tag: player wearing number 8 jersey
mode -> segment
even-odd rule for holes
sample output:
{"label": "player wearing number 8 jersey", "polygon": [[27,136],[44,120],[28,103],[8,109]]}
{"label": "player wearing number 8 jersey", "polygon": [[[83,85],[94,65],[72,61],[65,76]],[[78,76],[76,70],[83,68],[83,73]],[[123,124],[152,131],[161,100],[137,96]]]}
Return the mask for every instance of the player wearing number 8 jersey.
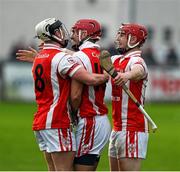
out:
{"label": "player wearing number 8 jersey", "polygon": [[[69,96],[69,89],[70,84],[68,76],[72,76],[75,71],[81,66],[71,61],[71,57],[62,53],[62,50],[57,46],[50,44],[45,43],[42,51],[39,52],[34,61],[32,70],[35,83],[35,87],[36,101],[38,105],[38,110],[35,115],[33,125],[33,130],[38,130],[54,128],[68,128],[70,123],[68,116],[67,103]],[[56,71],[59,70],[60,74]],[[66,90],[66,92],[63,91]]]}
{"label": "player wearing number 8 jersey", "polygon": [[[75,170],[80,171],[92,171],[96,170],[99,158],[103,149],[108,141],[110,134],[110,124],[107,115],[108,111],[106,106],[104,102],[104,99],[106,84],[102,84],[97,86],[92,86],[84,85],[76,81],[72,80],[71,91],[71,95],[72,105],[74,109],[78,110],[78,124],[76,130],[76,137],[77,149],[75,161]],[[88,72],[93,73],[103,73],[102,69],[100,65],[99,57],[100,53],[100,46],[96,42],[100,39],[101,35],[101,27],[99,23],[95,20],[91,19],[81,19],[76,22],[72,28],[72,32],[71,39],[74,47],[80,50],[73,54],[73,57],[79,60]]]}
{"label": "player wearing number 8 jersey", "polygon": [[68,39],[66,30],[64,26],[60,21],[53,18],[48,19],[44,20],[36,25],[36,33],[38,38],[45,42],[42,50],[35,57],[33,65],[32,70],[34,81],[34,85],[36,100],[38,107],[37,111],[34,116],[33,127],[40,149],[43,151],[50,171],[71,171],[73,168],[73,161],[76,149],[75,137],[71,129],[70,124],[70,119],[68,109],[68,101],[70,90],[70,77],[87,84],[95,85],[104,83],[107,79],[106,75],[90,74],[85,70],[83,66],[79,64],[69,55],[61,51],[66,47]]}

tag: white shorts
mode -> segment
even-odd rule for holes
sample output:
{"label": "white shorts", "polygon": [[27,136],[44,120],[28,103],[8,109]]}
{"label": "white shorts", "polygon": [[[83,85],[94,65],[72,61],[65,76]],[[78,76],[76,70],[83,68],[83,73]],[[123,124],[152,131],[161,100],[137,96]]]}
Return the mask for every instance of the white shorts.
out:
{"label": "white shorts", "polygon": [[111,128],[109,120],[106,114],[102,116],[97,116],[90,118],[79,118],[78,127],[77,125],[76,132],[76,140],[77,150],[76,157],[79,157],[86,154],[95,154],[100,155],[103,149],[107,143],[109,139],[111,131]]}
{"label": "white shorts", "polygon": [[141,158],[145,159],[146,157],[148,141],[149,133],[140,132],[128,131],[114,131],[114,129],[111,133],[109,147],[109,155],[110,157],[114,157],[118,159],[121,158]]}
{"label": "white shorts", "polygon": [[38,144],[41,151],[45,151],[49,153],[56,152],[74,151],[76,151],[76,144],[74,132],[73,134],[70,130],[71,129],[47,129],[49,130],[44,130],[34,131],[36,138]]}

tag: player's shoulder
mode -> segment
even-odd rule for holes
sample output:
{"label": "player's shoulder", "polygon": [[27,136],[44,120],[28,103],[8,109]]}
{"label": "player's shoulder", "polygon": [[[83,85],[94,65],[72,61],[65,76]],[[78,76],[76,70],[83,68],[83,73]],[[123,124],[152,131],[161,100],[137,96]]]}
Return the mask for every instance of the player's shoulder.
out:
{"label": "player's shoulder", "polygon": [[137,65],[138,64],[142,66],[147,70],[147,66],[144,60],[140,54],[138,54],[131,56],[131,57],[129,61],[129,65],[132,66],[136,64]]}
{"label": "player's shoulder", "polygon": [[74,53],[73,56],[74,57],[76,57],[81,58],[85,56],[85,53],[82,51],[78,51]]}
{"label": "player's shoulder", "polygon": [[131,63],[134,64],[139,64],[137,63],[141,64],[145,64],[145,63],[144,59],[140,56],[134,56],[130,58]]}
{"label": "player's shoulder", "polygon": [[52,62],[54,64],[65,65],[66,63],[66,66],[69,62],[73,62],[73,60],[72,56],[65,52],[59,52],[53,57]]}
{"label": "player's shoulder", "polygon": [[142,57],[142,52],[140,51],[134,51],[132,52],[127,55],[126,56],[130,57],[130,61],[137,62],[135,61],[142,62],[144,63],[144,59]]}
{"label": "player's shoulder", "polygon": [[81,63],[87,59],[87,55],[82,51],[78,51],[73,54],[73,58],[77,60],[75,61],[79,61],[77,62]]}

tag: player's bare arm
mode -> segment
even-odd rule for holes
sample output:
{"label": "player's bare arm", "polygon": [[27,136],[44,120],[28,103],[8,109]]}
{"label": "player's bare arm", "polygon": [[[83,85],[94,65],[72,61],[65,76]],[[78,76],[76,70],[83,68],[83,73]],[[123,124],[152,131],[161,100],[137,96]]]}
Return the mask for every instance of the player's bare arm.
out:
{"label": "player's bare arm", "polygon": [[114,80],[115,84],[117,85],[121,85],[125,84],[128,80],[133,80],[137,81],[143,79],[145,75],[145,71],[142,65],[138,64],[135,64],[132,69],[133,70],[124,73],[118,72],[118,74]]}
{"label": "player's bare arm", "polygon": [[72,78],[81,82],[87,85],[99,85],[104,83],[108,81],[109,77],[107,74],[94,74],[96,73],[91,74],[88,72],[82,67],[78,69],[76,73],[72,76]]}
{"label": "player's bare arm", "polygon": [[130,73],[130,79],[133,80],[138,81],[142,79],[146,76],[146,73],[144,67],[140,64],[137,64],[133,65],[131,70]]}
{"label": "player's bare arm", "polygon": [[72,80],[71,83],[71,97],[70,95],[71,101],[71,105],[73,109],[73,110],[77,110],[79,108],[81,101],[81,97],[83,89],[83,84],[80,82],[76,80]]}

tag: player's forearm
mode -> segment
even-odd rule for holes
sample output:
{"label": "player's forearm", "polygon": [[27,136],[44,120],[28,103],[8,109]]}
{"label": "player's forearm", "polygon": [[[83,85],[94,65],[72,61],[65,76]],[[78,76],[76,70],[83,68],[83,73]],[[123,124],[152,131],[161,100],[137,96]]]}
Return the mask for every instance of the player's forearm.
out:
{"label": "player's forearm", "polygon": [[94,79],[93,79],[91,84],[88,85],[99,85],[104,83],[108,81],[109,77],[108,75],[102,74],[97,74],[93,73],[92,76]]}
{"label": "player's forearm", "polygon": [[108,81],[108,78],[103,74],[88,74],[84,79],[84,84],[89,85],[93,85],[94,86],[102,84]]}
{"label": "player's forearm", "polygon": [[103,83],[107,82],[108,78],[109,79],[108,75],[102,74],[92,74],[88,72],[83,68],[80,68],[72,77],[80,82],[85,84],[88,85],[99,85]]}
{"label": "player's forearm", "polygon": [[81,97],[83,89],[83,84],[75,80],[72,80],[71,85],[71,98],[70,96],[71,100],[71,105],[74,110],[77,110],[79,107],[81,103]]}

